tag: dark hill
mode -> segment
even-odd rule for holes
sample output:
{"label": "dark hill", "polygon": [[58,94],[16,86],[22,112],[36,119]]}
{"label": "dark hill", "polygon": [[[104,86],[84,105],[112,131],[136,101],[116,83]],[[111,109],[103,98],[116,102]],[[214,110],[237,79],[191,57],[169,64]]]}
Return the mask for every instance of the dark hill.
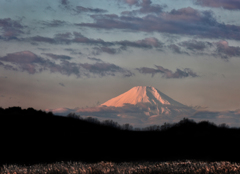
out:
{"label": "dark hill", "polygon": [[178,123],[167,127],[161,126],[161,131],[151,130],[146,131],[142,130],[138,131],[122,130],[122,129],[71,117],[64,117],[55,115],[41,111],[37,111],[31,108],[24,110],[18,107],[11,107],[13,108],[0,109],[0,119],[1,153],[0,164],[11,163],[25,164],[46,163],[60,161],[80,161],[89,162],[110,161],[114,162],[131,161],[161,161],[186,159],[205,160],[211,161],[218,160],[239,161],[240,152],[238,150],[238,141],[240,137],[240,130],[231,128],[217,126],[207,121],[197,123],[191,120],[183,119]]}

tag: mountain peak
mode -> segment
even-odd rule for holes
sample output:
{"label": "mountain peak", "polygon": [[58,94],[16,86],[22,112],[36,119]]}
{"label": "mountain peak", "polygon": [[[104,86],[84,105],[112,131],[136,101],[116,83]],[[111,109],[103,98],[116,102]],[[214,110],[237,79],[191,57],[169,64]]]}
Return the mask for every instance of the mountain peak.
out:
{"label": "mountain peak", "polygon": [[126,92],[116,97],[111,99],[100,105],[101,106],[105,105],[106,106],[122,107],[123,106],[126,104],[131,104],[135,105],[138,103],[150,103],[150,104],[159,106],[160,105],[165,105],[184,106],[184,105],[172,99],[166,95],[155,88],[151,86],[135,86]]}

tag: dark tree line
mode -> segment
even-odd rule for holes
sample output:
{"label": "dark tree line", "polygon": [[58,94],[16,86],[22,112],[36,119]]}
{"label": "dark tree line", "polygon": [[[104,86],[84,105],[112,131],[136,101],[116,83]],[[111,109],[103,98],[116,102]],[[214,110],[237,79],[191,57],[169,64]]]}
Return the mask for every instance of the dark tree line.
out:
{"label": "dark tree line", "polygon": [[125,161],[178,160],[184,159],[209,160],[238,160],[240,153],[238,150],[238,141],[240,137],[240,128],[230,128],[225,124],[216,125],[207,121],[202,121],[198,123],[190,119],[185,118],[178,122],[173,124],[165,123],[162,125],[152,125],[145,128],[134,128],[129,124],[120,125],[112,120],[105,120],[101,122],[98,119],[90,117],[84,119],[80,116],[74,113],[70,114],[66,117],[55,115],[51,113],[31,108],[25,109],[18,107],[5,108],[7,109],[0,108],[0,135],[1,139],[0,160],[0,164],[9,163],[32,163],[76,160],[92,162],[105,161],[116,161],[120,162]]}
{"label": "dark tree line", "polygon": [[[96,118],[90,117],[82,118],[81,116],[74,113],[71,113],[66,116],[78,119],[87,121],[93,123],[97,124],[102,125],[113,127],[122,130],[141,131],[165,131],[175,126],[178,127],[181,125],[185,125],[186,127],[192,125],[196,125],[197,123],[193,120],[188,118],[184,118],[177,123],[166,123],[166,122],[162,125],[151,125],[144,128],[133,128],[133,126],[128,123],[121,125],[119,123],[115,122],[112,120],[105,120],[101,122]],[[202,120],[201,125],[207,125],[207,127],[216,127],[224,129],[226,129],[231,128],[225,123],[224,123],[217,125],[215,123],[207,121],[203,121]]]}

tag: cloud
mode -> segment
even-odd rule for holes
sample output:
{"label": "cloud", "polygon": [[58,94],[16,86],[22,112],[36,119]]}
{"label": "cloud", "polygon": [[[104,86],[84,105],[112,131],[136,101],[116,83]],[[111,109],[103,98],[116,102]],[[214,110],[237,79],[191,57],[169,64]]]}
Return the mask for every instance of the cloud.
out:
{"label": "cloud", "polygon": [[124,48],[126,47],[130,47],[143,48],[150,49],[154,47],[157,48],[159,48],[163,46],[163,42],[162,44],[157,38],[151,37],[150,38],[146,38],[141,40],[133,41],[126,41],[128,40],[114,42],[114,44],[117,44],[123,46]]}
{"label": "cloud", "polygon": [[[204,55],[213,56],[219,58],[219,57],[225,60],[227,60],[231,57],[239,57],[240,55],[240,47],[238,46],[229,46],[229,44],[227,41],[223,40],[221,40],[217,42],[209,42],[193,40],[187,40],[189,41],[184,41],[177,44],[173,44],[166,46],[169,48],[172,50],[173,50],[173,52],[181,54],[184,53],[190,55],[190,52],[186,52],[190,50],[193,55]],[[181,49],[185,49],[185,51],[183,50]]]}
{"label": "cloud", "polygon": [[31,40],[29,41],[40,42],[44,42],[52,44],[56,44],[56,40],[48,37],[39,36],[38,34],[38,36],[34,36],[29,38]]}
{"label": "cloud", "polygon": [[198,77],[198,75],[191,70],[192,69],[186,68],[183,70],[178,69],[173,73],[171,70],[163,68],[164,67],[160,66],[155,65],[157,69],[151,68],[146,67],[136,68],[140,73],[145,74],[152,74],[152,77],[157,73],[163,74],[162,77],[167,78],[183,78],[191,76],[192,77]]}
{"label": "cloud", "polygon": [[188,41],[184,41],[178,44],[183,47],[184,47],[189,50],[193,51],[197,50],[198,51],[204,51],[205,49],[213,46],[213,44],[209,42],[206,42],[194,40],[190,40]]}
{"label": "cloud", "polygon": [[236,46],[237,47],[233,46],[229,46],[228,42],[224,40],[222,40],[220,41],[216,43],[215,43],[217,47],[216,52],[217,56],[221,56],[221,58],[228,59],[230,57],[236,56],[239,57],[240,55],[240,47]]}
{"label": "cloud", "polygon": [[139,0],[119,0],[121,1],[128,4],[129,5],[135,5],[139,4]]}
{"label": "cloud", "polygon": [[[84,76],[88,77],[92,77],[92,75],[98,75],[99,77],[108,76],[115,76],[121,73],[125,77],[129,77],[135,75],[132,72],[114,64],[107,63],[103,62],[98,62],[94,64],[84,63],[76,63],[67,61],[72,58],[64,55],[57,55],[50,53],[42,53],[48,56],[55,60],[60,60],[60,63],[56,63],[56,62],[45,59],[29,51],[22,51],[20,52],[10,53],[3,57],[0,57],[0,66],[4,67],[5,69],[17,71],[25,71],[31,74],[40,73],[40,72],[49,70],[52,73],[58,73],[69,76],[73,74],[77,76],[78,78]],[[9,63],[9,64],[2,63],[4,62]]]}
{"label": "cloud", "polygon": [[167,48],[169,48],[175,53],[181,54],[185,54],[189,55],[190,54],[186,52],[181,50],[181,48],[175,44],[171,44],[167,46],[169,47]]}
{"label": "cloud", "polygon": [[[93,53],[94,55],[98,55],[104,52],[107,53],[112,54],[116,54],[121,52],[122,51],[127,49],[127,47],[141,48],[144,49],[160,48],[164,45],[157,38],[153,37],[145,38],[140,40],[134,41],[129,41],[125,40],[121,41],[117,41],[107,42],[101,39],[94,39],[86,37],[79,32],[75,32],[71,33],[69,32],[65,32],[67,33],[61,33],[55,34],[53,38],[38,36],[31,37],[26,40],[29,40],[35,42],[43,42],[51,44],[65,44],[78,43],[91,45],[96,46],[92,49],[94,49]],[[76,52],[72,50],[71,52],[76,55]],[[112,48],[114,47],[119,47],[117,48]]]}
{"label": "cloud", "polygon": [[211,1],[207,0],[196,0],[195,4],[205,7],[208,7],[221,8],[221,7],[225,9],[232,10],[239,10],[240,8],[240,1],[236,0],[209,0]]}
{"label": "cloud", "polygon": [[[154,124],[160,124],[160,125],[167,121],[167,122],[171,122],[184,116],[190,116],[196,111],[188,107],[180,107],[172,106],[171,108],[168,106],[163,106],[165,105],[159,106],[153,105],[149,103],[139,103],[135,105],[131,104],[126,104],[122,107],[117,107],[111,106],[109,107],[100,105],[96,107],[84,108],[75,108],[74,110],[70,109],[69,110],[65,109],[61,112],[57,112],[59,113],[57,114],[66,115],[71,112],[73,112],[83,117],[87,117],[89,116],[94,117],[100,119],[111,119],[114,121],[116,121],[121,124],[128,123],[129,123],[135,126],[141,126],[139,127],[145,126],[154,122]],[[167,107],[169,111],[167,115],[163,114],[162,110],[163,112]],[[60,108],[56,110],[61,110],[61,108]],[[54,112],[54,108],[52,111]]]}
{"label": "cloud", "polygon": [[97,8],[91,8],[80,6],[75,6],[71,5],[69,1],[67,0],[61,0],[60,5],[60,7],[64,9],[65,10],[72,12],[72,15],[76,15],[82,13],[105,13],[109,11],[103,9]]}
{"label": "cloud", "polygon": [[0,67],[1,65],[4,69],[9,70],[16,71],[18,70],[11,65],[7,65],[9,64],[5,65],[4,63],[0,62]]}
{"label": "cloud", "polygon": [[68,5],[69,3],[69,1],[67,0],[61,0],[61,4],[64,5]]}
{"label": "cloud", "polygon": [[75,54],[81,55],[83,54],[76,49],[66,48],[67,49],[63,49],[70,52],[70,54],[77,55]]}
{"label": "cloud", "polygon": [[96,47],[92,48],[95,50],[92,52],[92,54],[97,55],[99,55],[103,52],[110,54],[116,54],[121,52],[121,49],[117,49],[108,47]]}
{"label": "cloud", "polygon": [[66,86],[62,83],[59,83],[60,86],[64,87]]}
{"label": "cloud", "polygon": [[75,25],[94,28],[111,29],[123,29],[135,31],[153,32],[157,32],[184,35],[196,36],[206,38],[224,38],[229,39],[240,40],[240,26],[226,24],[217,22],[212,11],[207,10],[203,11],[197,10],[190,7],[186,7],[188,8],[174,9],[169,12],[162,12],[158,15],[149,14],[145,16],[141,17],[129,16],[122,16],[105,14],[97,15],[91,15],[94,21],[93,23],[80,23]]}
{"label": "cloud", "polygon": [[2,30],[2,35],[0,35],[4,38],[9,40],[10,39],[17,39],[17,35],[18,36],[24,33],[23,30],[25,27],[19,22],[21,21],[13,20],[10,18],[3,18],[5,19],[0,19],[0,27]]}
{"label": "cloud", "polygon": [[[71,109],[67,108],[47,109],[47,112],[51,111],[55,114],[66,116],[70,113],[75,113],[83,118],[92,117],[96,118],[101,121],[106,120],[112,120],[118,122],[119,124],[123,124],[128,123],[136,127],[145,127],[151,125],[163,125],[165,122],[170,123],[174,123],[178,122],[184,118],[188,118],[193,120],[196,122],[204,121],[208,121],[217,125],[225,123],[231,127],[239,127],[240,119],[240,110],[230,111],[215,112],[211,111],[200,111],[192,110],[188,112],[182,111],[184,112],[174,112],[174,109],[179,111],[179,108],[172,107],[171,110],[172,111],[170,115],[160,115],[162,114],[157,115],[152,111],[156,110],[156,107],[152,106],[148,103],[139,103],[136,105],[127,104],[122,107],[109,107],[103,106],[84,108],[79,108]],[[184,108],[188,110],[190,108]]]}
{"label": "cloud", "polygon": [[68,24],[64,21],[60,20],[52,20],[51,22],[45,21],[40,22],[44,25],[48,26],[49,27],[57,27],[62,26]]}
{"label": "cloud", "polygon": [[42,54],[52,58],[56,60],[58,59],[61,60],[71,60],[72,58],[72,57],[64,55],[58,55],[50,53],[40,53]]}
{"label": "cloud", "polygon": [[89,60],[98,61],[99,62],[103,62],[101,59],[92,57],[88,57]]}
{"label": "cloud", "polygon": [[132,6],[133,5],[137,5],[135,6],[140,7],[140,9],[131,11],[126,11],[122,12],[122,14],[131,15],[136,15],[138,13],[145,14],[149,13],[153,13],[158,14],[162,12],[163,8],[167,7],[165,6],[167,5],[152,4],[152,1],[150,0],[141,0],[143,1],[135,0],[124,0],[121,2],[127,3],[127,4]]}
{"label": "cloud", "polygon": [[101,76],[108,76],[106,75],[115,76],[116,74],[117,73],[121,73],[124,75],[122,76],[128,77],[132,76],[135,74],[130,71],[120,67],[114,64],[107,63],[101,62],[96,62],[95,64],[83,63],[85,64],[80,64],[80,66],[87,70],[91,73],[100,75]]}
{"label": "cloud", "polygon": [[[57,64],[54,62],[44,59],[41,57],[29,51],[22,51],[20,52],[12,53],[0,58],[1,61],[3,61],[11,63],[13,65],[9,65],[15,69],[11,68],[11,69],[17,71],[25,71],[31,74],[39,73],[45,70],[50,70],[50,72],[56,72],[60,73],[64,75],[69,75],[74,74],[78,76],[80,76],[80,73],[78,69],[77,64],[66,62],[68,61],[61,62],[61,64]],[[16,66],[11,66],[14,65]]]}
{"label": "cloud", "polygon": [[96,8],[86,8],[82,6],[77,6],[75,11],[78,13],[90,12],[93,13],[106,13],[107,11],[107,10]]}
{"label": "cloud", "polygon": [[[23,51],[21,52],[11,53],[6,55],[6,56],[0,58],[1,61],[9,62],[10,63],[17,64],[19,68],[23,71],[27,71],[28,73],[32,74],[36,73],[36,65],[34,64],[38,63],[36,64],[40,63],[40,64],[44,62],[44,60],[36,55],[29,51]],[[14,68],[10,64],[8,68],[12,70],[16,70],[18,69]]]}
{"label": "cloud", "polygon": [[218,112],[210,111],[198,111],[191,116],[190,118],[191,118],[197,121],[207,120],[214,123],[218,125],[224,123],[232,127],[239,127],[240,119],[240,111],[238,110],[234,110],[236,111],[222,111]]}

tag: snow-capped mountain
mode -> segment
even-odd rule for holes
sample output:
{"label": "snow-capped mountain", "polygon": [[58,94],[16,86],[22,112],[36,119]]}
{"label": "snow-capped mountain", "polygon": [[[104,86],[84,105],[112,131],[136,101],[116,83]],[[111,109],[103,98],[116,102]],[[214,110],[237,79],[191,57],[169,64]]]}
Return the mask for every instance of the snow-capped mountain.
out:
{"label": "snow-capped mountain", "polygon": [[147,107],[147,111],[145,110],[144,113],[149,116],[165,115],[169,115],[181,113],[191,112],[194,110],[193,109],[174,100],[155,88],[151,86],[135,86],[126,92],[116,97],[111,99],[100,105],[100,106],[115,107],[133,106],[137,106],[145,108]]}
{"label": "snow-capped mountain", "polygon": [[63,108],[56,109],[51,111],[58,114],[66,115],[69,113],[75,113],[83,117],[95,117],[101,121],[110,119],[119,123],[119,124],[123,124],[128,123],[134,126],[139,127],[144,127],[154,124],[161,125],[165,123],[178,122],[184,117],[190,117],[197,111],[192,108],[182,104],[174,100],[166,95],[155,88],[150,86],[135,86],[126,92],[116,97],[111,99],[100,105],[96,107],[82,108],[77,108],[73,109]]}

